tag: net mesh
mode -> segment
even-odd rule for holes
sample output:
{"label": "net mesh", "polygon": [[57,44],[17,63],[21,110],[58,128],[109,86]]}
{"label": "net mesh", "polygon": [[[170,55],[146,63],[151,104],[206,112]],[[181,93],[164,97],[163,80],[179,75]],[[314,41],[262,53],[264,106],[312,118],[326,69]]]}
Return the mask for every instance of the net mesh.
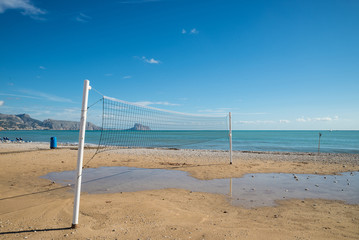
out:
{"label": "net mesh", "polygon": [[116,99],[104,96],[103,101],[102,130],[99,145],[102,149],[118,147],[132,147],[155,148],[180,148],[184,146],[188,146],[213,141],[219,139],[224,139],[228,138],[228,121],[227,116],[219,117],[186,114],[139,105]]}

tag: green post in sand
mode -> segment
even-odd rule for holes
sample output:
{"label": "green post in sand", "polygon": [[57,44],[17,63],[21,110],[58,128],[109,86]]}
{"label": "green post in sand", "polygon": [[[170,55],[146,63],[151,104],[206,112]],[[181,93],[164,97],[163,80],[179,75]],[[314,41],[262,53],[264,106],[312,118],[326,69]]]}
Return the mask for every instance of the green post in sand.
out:
{"label": "green post in sand", "polygon": [[318,154],[320,154],[320,140],[322,135],[319,131],[319,136],[318,149]]}

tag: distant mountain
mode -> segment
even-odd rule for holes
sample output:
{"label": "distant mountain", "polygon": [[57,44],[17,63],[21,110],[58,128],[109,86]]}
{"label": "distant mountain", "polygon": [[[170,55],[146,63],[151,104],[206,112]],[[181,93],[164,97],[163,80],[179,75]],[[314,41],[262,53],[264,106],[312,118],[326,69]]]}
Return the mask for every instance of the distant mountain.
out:
{"label": "distant mountain", "polygon": [[34,119],[32,119],[29,115],[25,114],[13,115],[1,114],[0,112],[0,129],[9,130],[31,129],[44,129],[41,121]]}
{"label": "distant mountain", "polygon": [[[80,122],[72,121],[56,120],[48,119],[43,121],[43,125],[49,129],[54,130],[79,130],[80,126]],[[86,130],[101,130],[101,127],[99,127],[89,122],[87,122],[86,125]]]}
{"label": "distant mountain", "polygon": [[151,130],[150,127],[137,123],[133,125],[135,126],[129,129],[126,130],[130,130],[133,131],[136,130],[141,130],[139,131],[146,130]]}
{"label": "distant mountain", "polygon": [[[0,130],[78,130],[80,126],[80,123],[75,121],[71,121],[55,120],[49,119],[42,121],[31,118],[28,114],[11,115],[5,114],[0,114]],[[86,130],[101,130],[101,128],[87,121],[86,126]]]}

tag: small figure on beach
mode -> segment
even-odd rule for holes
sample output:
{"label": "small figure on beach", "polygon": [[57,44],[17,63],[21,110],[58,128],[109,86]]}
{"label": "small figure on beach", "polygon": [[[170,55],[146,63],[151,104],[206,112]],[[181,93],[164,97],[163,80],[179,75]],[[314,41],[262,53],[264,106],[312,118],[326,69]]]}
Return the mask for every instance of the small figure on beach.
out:
{"label": "small figure on beach", "polygon": [[20,138],[16,137],[15,140],[11,140],[7,137],[0,137],[0,142],[8,143],[9,142],[13,142],[20,143],[24,142],[22,138],[20,137],[18,137]]}

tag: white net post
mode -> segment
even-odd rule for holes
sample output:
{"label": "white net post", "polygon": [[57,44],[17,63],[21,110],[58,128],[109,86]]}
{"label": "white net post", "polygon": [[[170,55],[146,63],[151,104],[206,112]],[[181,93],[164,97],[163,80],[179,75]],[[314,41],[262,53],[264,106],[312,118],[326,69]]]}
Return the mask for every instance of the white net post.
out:
{"label": "white net post", "polygon": [[79,215],[80,195],[81,191],[82,171],[83,160],[84,144],[85,140],[86,122],[87,115],[88,95],[89,91],[91,88],[89,85],[89,80],[84,80],[83,97],[82,101],[81,118],[80,124],[79,139],[78,148],[77,169],[76,183],[75,192],[73,215],[72,228],[77,228]]}
{"label": "white net post", "polygon": [[230,150],[229,148],[230,158],[230,164],[232,164],[232,123],[231,116],[231,112],[229,112],[229,146]]}

